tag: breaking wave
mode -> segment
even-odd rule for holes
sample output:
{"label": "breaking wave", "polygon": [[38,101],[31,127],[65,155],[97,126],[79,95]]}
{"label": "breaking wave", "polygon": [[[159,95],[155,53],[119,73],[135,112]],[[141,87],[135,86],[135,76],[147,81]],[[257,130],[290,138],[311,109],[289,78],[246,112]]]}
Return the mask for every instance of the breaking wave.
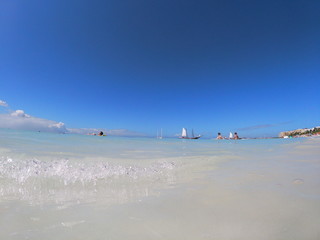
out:
{"label": "breaking wave", "polygon": [[18,199],[26,200],[33,203],[40,203],[46,201],[63,202],[68,201],[79,201],[83,202],[100,200],[112,202],[112,201],[121,202],[127,201],[131,199],[143,197],[150,194],[149,188],[161,182],[175,182],[173,171],[176,167],[176,163],[172,161],[160,161],[154,162],[146,166],[131,165],[110,163],[106,161],[80,161],[64,159],[41,161],[37,159],[25,160],[15,160],[9,157],[2,157],[0,160],[0,195],[2,199]]}

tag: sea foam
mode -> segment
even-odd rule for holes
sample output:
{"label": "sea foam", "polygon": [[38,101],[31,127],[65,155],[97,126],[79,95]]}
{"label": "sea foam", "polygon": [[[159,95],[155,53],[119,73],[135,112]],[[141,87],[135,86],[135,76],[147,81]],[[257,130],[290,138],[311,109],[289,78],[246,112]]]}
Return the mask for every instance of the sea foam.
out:
{"label": "sea foam", "polygon": [[[130,165],[121,165],[104,161],[78,161],[65,159],[41,161],[37,159],[25,160],[13,159],[9,157],[0,157],[0,175],[1,179],[0,190],[0,195],[2,200],[16,198],[14,199],[26,200],[32,203],[43,203],[47,201],[63,202],[79,200],[84,201],[89,201],[96,200],[97,195],[120,199],[116,195],[120,192],[123,196],[123,192],[130,191],[138,186],[144,185],[144,189],[156,180],[165,181],[169,181],[172,177],[171,171],[175,170],[176,164],[172,161],[158,161],[149,165],[144,167],[132,164]],[[126,200],[122,197],[122,201]]]}

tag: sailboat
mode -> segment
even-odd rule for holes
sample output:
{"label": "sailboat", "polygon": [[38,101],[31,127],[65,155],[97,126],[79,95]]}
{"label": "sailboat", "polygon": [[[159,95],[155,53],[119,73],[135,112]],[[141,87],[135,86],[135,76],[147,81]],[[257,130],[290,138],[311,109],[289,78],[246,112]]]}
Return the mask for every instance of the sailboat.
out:
{"label": "sailboat", "polygon": [[194,133],[192,129],[192,137],[188,137],[187,129],[186,128],[182,128],[182,133],[180,138],[185,139],[198,139],[202,136],[198,135],[200,136],[194,136]]}
{"label": "sailboat", "polygon": [[157,139],[162,139],[163,138],[162,133],[162,128],[161,128],[160,132],[160,136],[158,130],[157,131]]}
{"label": "sailboat", "polygon": [[233,139],[233,135],[232,132],[230,132],[229,137],[229,139]]}

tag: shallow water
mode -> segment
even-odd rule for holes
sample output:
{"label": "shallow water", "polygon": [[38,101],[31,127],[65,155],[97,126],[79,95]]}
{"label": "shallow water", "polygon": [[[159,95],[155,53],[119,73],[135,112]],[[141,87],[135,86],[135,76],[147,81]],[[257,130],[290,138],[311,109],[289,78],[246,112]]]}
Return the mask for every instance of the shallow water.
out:
{"label": "shallow water", "polygon": [[0,239],[218,239],[320,239],[319,221],[320,217],[320,177],[319,138],[309,139],[279,139],[234,141],[165,139],[125,138],[54,134],[6,130],[1,129],[0,137]]}

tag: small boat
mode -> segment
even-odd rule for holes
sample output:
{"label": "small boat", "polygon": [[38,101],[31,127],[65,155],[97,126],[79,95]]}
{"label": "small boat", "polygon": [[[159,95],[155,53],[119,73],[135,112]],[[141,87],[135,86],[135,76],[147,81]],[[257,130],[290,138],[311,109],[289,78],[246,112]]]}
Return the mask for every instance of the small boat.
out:
{"label": "small boat", "polygon": [[162,139],[163,138],[162,133],[162,129],[161,127],[160,134],[160,136],[158,130],[157,132],[157,139]]}
{"label": "small boat", "polygon": [[230,131],[229,138],[229,139],[233,139],[233,135]]}
{"label": "small boat", "polygon": [[194,136],[194,133],[192,129],[192,137],[188,137],[187,129],[186,128],[182,128],[182,133],[180,138],[183,139],[198,139],[202,136],[198,135],[200,136]]}

